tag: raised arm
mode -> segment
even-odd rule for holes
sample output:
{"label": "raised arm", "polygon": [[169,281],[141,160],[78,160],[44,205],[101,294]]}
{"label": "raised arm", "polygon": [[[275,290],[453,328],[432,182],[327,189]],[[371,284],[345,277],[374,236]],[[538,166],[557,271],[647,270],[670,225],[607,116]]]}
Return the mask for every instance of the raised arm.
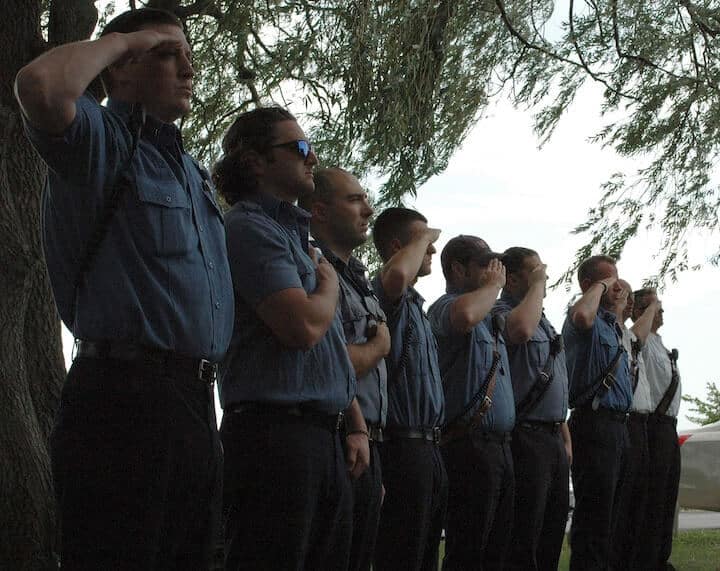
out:
{"label": "raised arm", "polygon": [[579,329],[583,330],[590,329],[594,322],[602,297],[607,291],[613,287],[617,280],[617,277],[610,277],[605,279],[595,282],[589,287],[572,307],[570,313],[573,324]]}
{"label": "raised arm", "polygon": [[400,298],[415,280],[429,246],[437,240],[440,234],[440,230],[432,228],[426,228],[419,232],[414,234],[409,243],[399,250],[386,262],[381,271],[380,277],[385,297],[390,301],[395,301]]}
{"label": "raised arm", "polygon": [[493,307],[499,292],[505,284],[506,275],[504,265],[497,259],[492,259],[484,271],[481,287],[459,296],[450,307],[450,325],[457,333],[467,333],[478,323],[483,320]]}
{"label": "raised arm", "polygon": [[97,40],[71,43],[59,46],[43,54],[18,71],[15,82],[15,93],[25,116],[34,127],[51,134],[60,134],[73,122],[76,112],[75,103],[95,78],[107,67],[127,59],[141,57],[146,53],[162,44],[179,42],[176,37],[150,29],[125,34],[111,33]]}
{"label": "raised arm", "polygon": [[651,332],[656,313],[659,308],[659,304],[657,298],[653,297],[651,302],[645,307],[642,313],[632,325],[631,330],[635,335],[642,345],[644,344],[650,332]]}
{"label": "raised arm", "polygon": [[545,264],[539,264],[528,275],[529,287],[527,292],[520,303],[507,314],[504,334],[506,341],[512,344],[522,344],[527,342],[536,330],[541,319],[543,302],[545,294],[545,283],[547,279]]}

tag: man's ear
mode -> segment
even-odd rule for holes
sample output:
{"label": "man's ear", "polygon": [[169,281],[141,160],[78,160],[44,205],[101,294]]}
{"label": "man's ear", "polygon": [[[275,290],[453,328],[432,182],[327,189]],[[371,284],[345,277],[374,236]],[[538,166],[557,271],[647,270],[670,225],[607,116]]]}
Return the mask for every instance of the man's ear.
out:
{"label": "man's ear", "polygon": [[396,237],[391,240],[389,245],[390,247],[390,257],[396,253],[403,248],[403,245],[399,238]]}
{"label": "man's ear", "polygon": [[587,291],[592,284],[593,283],[594,283],[591,279],[587,278],[584,278],[580,283],[580,288],[583,293]]}
{"label": "man's ear", "polygon": [[328,206],[323,201],[317,200],[313,202],[311,213],[314,221],[322,222],[326,222],[328,218]]}
{"label": "man's ear", "polygon": [[454,279],[455,280],[461,279],[467,276],[467,269],[458,261],[456,260],[451,262],[450,268],[451,272],[450,272]]}

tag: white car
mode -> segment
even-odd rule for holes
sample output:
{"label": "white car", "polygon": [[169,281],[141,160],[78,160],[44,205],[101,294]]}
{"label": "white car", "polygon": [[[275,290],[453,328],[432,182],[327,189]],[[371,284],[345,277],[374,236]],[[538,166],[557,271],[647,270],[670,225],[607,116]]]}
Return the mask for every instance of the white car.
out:
{"label": "white car", "polygon": [[680,433],[678,438],[681,452],[681,472],[678,501],[680,507],[705,510],[720,511],[720,422],[714,423]]}

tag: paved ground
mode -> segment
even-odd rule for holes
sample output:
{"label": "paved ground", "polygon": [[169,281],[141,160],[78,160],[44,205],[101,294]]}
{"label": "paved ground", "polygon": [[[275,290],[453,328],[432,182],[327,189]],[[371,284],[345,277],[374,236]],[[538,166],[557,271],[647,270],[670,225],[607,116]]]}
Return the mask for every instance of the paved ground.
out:
{"label": "paved ground", "polygon": [[720,512],[716,512],[695,510],[690,510],[686,511],[681,511],[679,515],[679,530],[708,529],[720,528]]}
{"label": "paved ground", "polygon": [[[697,510],[682,510],[679,515],[679,530],[720,529],[720,512],[705,511]],[[571,520],[571,515],[566,526],[566,532],[569,532]]]}

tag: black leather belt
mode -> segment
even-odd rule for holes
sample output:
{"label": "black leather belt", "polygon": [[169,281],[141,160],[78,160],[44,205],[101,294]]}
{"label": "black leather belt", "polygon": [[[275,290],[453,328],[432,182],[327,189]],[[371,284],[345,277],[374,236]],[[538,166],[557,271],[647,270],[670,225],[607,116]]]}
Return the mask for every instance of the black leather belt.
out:
{"label": "black leather belt", "polygon": [[559,433],[562,422],[542,421],[538,421],[528,420],[526,421],[520,421],[516,423],[516,427],[528,429],[530,430],[547,432],[553,434]]}
{"label": "black leather belt", "polygon": [[677,418],[664,414],[660,414],[652,413],[648,415],[648,423],[669,424],[675,426],[677,425]]}
{"label": "black leather belt", "polygon": [[176,377],[183,377],[200,380],[205,383],[211,384],[217,379],[217,364],[204,359],[190,358],[174,352],[146,347],[136,344],[112,341],[100,341],[76,340],[75,347],[76,358],[105,359],[111,359],[136,362],[152,365],[158,368],[161,373],[171,378]]}
{"label": "black leather belt", "polygon": [[424,427],[386,427],[384,434],[384,440],[386,441],[398,439],[418,439],[432,442],[437,445],[440,445],[441,431],[439,427],[434,427],[430,428]]}
{"label": "black leather belt", "polygon": [[632,411],[629,415],[629,421],[636,423],[646,424],[648,420],[649,414],[647,413],[643,413]]}
{"label": "black leather belt", "polygon": [[594,416],[622,423],[626,423],[629,416],[630,415],[626,412],[619,411],[602,407],[601,407],[594,411],[591,407],[576,407],[572,412],[579,417],[585,416],[589,417]]}
{"label": "black leather belt", "polygon": [[236,404],[230,408],[231,412],[238,414],[246,414],[294,418],[301,418],[313,423],[317,424],[334,432],[339,430],[343,425],[344,413],[330,414],[324,413],[300,406],[289,406],[275,405],[263,403],[248,403]]}

